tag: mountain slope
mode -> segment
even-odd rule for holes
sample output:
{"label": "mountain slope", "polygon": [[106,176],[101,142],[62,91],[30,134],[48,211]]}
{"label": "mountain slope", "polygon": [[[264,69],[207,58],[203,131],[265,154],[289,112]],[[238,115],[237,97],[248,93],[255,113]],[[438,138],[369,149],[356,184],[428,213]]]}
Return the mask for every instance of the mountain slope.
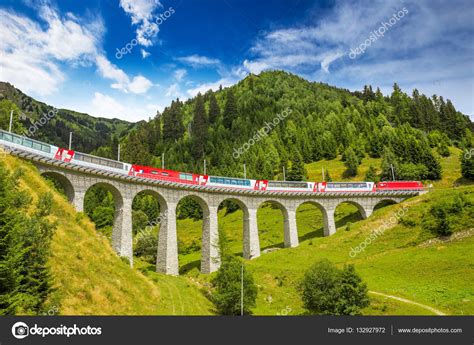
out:
{"label": "mountain slope", "polygon": [[25,172],[20,181],[22,189],[28,191],[35,201],[44,192],[51,191],[54,195],[54,204],[51,220],[57,222],[57,228],[52,239],[50,265],[55,290],[50,296],[47,307],[51,312],[66,315],[168,315],[211,314],[212,304],[199,292],[197,287],[184,278],[160,275],[158,279],[150,279],[138,271],[131,268],[115,254],[109,242],[95,230],[94,225],[83,214],[75,212],[74,208],[43,179],[32,165],[16,158],[6,155],[5,163],[9,172],[21,167]]}
{"label": "mountain slope", "polygon": [[[126,135],[136,124],[117,119],[96,118],[87,114],[65,109],[56,109],[50,105],[37,101],[12,85],[4,82],[0,82],[0,101],[4,105],[0,108],[4,111],[0,115],[3,129],[7,129],[10,110],[15,108],[14,117],[22,123],[25,129],[34,128],[34,124],[39,122],[41,118],[53,117],[44,125],[36,125],[37,129],[36,128],[27,136],[53,144],[60,147],[68,147],[69,139],[69,132],[73,132],[73,136],[74,148],[79,151],[88,153],[104,145],[110,145],[111,140],[114,135],[118,137]],[[16,107],[11,107],[12,102]]]}

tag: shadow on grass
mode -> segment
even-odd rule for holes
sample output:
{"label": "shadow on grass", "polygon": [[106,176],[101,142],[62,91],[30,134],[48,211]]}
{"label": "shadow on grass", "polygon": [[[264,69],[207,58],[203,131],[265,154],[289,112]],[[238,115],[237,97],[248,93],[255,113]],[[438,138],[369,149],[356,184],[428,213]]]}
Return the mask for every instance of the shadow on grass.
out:
{"label": "shadow on grass", "polygon": [[301,236],[299,236],[299,242],[301,242],[314,238],[320,237],[324,237],[324,234],[323,227],[320,227],[320,228],[305,234]]}
{"label": "shadow on grass", "polygon": [[351,223],[357,222],[363,219],[360,213],[358,211],[353,213],[352,213],[342,218],[335,221],[336,227],[337,228],[343,227],[344,226],[348,223],[350,222]]}
{"label": "shadow on grass", "polygon": [[395,205],[396,203],[394,201],[386,200],[377,204],[374,208],[374,212],[380,209],[391,205]]}
{"label": "shadow on grass", "polygon": [[200,271],[201,265],[201,260],[195,260],[184,265],[179,268],[179,273],[180,275],[185,274],[192,270],[196,268],[196,269]]}

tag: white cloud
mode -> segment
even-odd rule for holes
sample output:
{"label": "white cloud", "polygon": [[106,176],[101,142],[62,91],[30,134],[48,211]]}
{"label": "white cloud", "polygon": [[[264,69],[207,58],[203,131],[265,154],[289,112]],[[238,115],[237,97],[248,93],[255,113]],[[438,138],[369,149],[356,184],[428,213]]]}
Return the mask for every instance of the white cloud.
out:
{"label": "white cloud", "polygon": [[225,87],[226,87],[230,86],[234,84],[239,80],[235,79],[233,79],[223,78],[215,82],[205,83],[201,84],[194,88],[189,89],[187,90],[187,94],[192,97],[194,97],[199,93],[203,94],[209,90],[210,89],[214,91],[218,90],[220,86]]}
{"label": "white cloud", "polygon": [[[440,94],[451,94],[455,106],[465,113],[474,113],[474,105],[472,99],[474,72],[474,46],[472,42],[474,31],[472,24],[472,7],[469,1],[444,2],[440,0],[393,0],[370,2],[355,0],[350,2],[336,0],[333,8],[323,16],[315,9],[314,18],[305,18],[308,24],[269,31],[255,39],[249,51],[249,57],[241,64],[248,72],[257,73],[270,69],[284,69],[312,80],[321,80],[334,85],[351,88],[355,84],[359,88],[369,83],[375,86],[392,85],[395,80],[408,86],[425,85],[433,85],[433,80],[442,79],[448,85],[454,85],[454,80],[459,80],[460,76],[470,81],[471,102],[463,92],[450,91],[439,86],[425,88]],[[369,38],[372,33],[390,20],[395,13],[400,18],[380,37],[355,59],[350,59],[348,53]],[[470,85],[461,81],[459,85]]]}
{"label": "white cloud", "polygon": [[96,117],[115,118],[119,118],[126,121],[135,122],[152,117],[156,114],[157,108],[149,105],[144,107],[136,104],[125,104],[108,95],[96,91],[92,100],[89,104],[76,109],[87,113]]}
{"label": "white cloud", "polygon": [[187,73],[186,69],[179,69],[174,72],[174,77],[178,82],[182,81],[182,80],[187,74]]}
{"label": "white cloud", "polygon": [[140,50],[143,60],[144,59],[150,56],[152,54],[143,49]]}
{"label": "white cloud", "polygon": [[132,81],[127,85],[128,89],[131,93],[138,94],[142,94],[147,92],[153,85],[151,81],[144,77],[140,75],[134,77]]}
{"label": "white cloud", "polygon": [[125,72],[113,64],[103,55],[101,46],[104,27],[101,18],[96,18],[86,22],[69,13],[62,18],[55,9],[49,6],[47,2],[42,2],[36,9],[41,19],[46,25],[42,25],[26,17],[5,9],[0,9],[0,53],[2,57],[0,61],[0,80],[8,81],[24,91],[33,95],[49,95],[57,91],[66,78],[63,68],[65,64],[75,67],[85,67],[95,64],[101,76],[114,82],[111,87],[125,92],[138,93],[145,93],[153,84],[143,76],[136,76],[131,79]]}
{"label": "white cloud", "polygon": [[103,94],[99,92],[96,92],[92,101],[92,105],[93,105],[96,116],[100,116],[109,118],[118,117],[122,118],[127,115],[126,108],[112,97]]}
{"label": "white cloud", "polygon": [[159,0],[120,0],[120,7],[132,18],[132,24],[137,26],[136,33],[137,40],[142,46],[148,47],[153,45],[152,39],[155,38],[159,31],[159,26],[154,21],[155,15],[155,11],[162,6]]}
{"label": "white cloud", "polygon": [[181,96],[181,92],[178,83],[174,83],[167,88],[166,93],[166,97],[175,98],[177,98]]}
{"label": "white cloud", "polygon": [[215,66],[220,64],[221,63],[219,59],[211,58],[205,56],[193,55],[189,55],[191,56],[180,57],[176,59],[181,62],[189,65],[196,68],[202,67]]}
{"label": "white cloud", "polygon": [[131,80],[125,73],[125,72],[114,65],[102,55],[96,57],[96,62],[99,72],[103,77],[114,81],[115,83],[111,84],[112,88],[120,90],[127,93],[130,92],[135,94],[139,94],[146,93],[149,89],[153,85],[151,81],[144,77],[140,75],[136,76]]}
{"label": "white cloud", "polygon": [[343,56],[344,54],[340,52],[332,52],[323,57],[323,58],[321,62],[321,68],[322,68],[324,72],[329,73],[329,65],[334,61]]}
{"label": "white cloud", "polygon": [[45,5],[38,9],[39,16],[47,25],[44,29],[37,23],[12,11],[0,9],[0,53],[2,57],[0,61],[0,79],[10,82],[26,92],[42,95],[48,95],[56,91],[65,78],[58,63],[68,63],[72,65],[85,65],[90,64],[91,58],[95,55],[104,30],[101,19],[94,19],[88,22],[78,23],[74,17],[60,18],[54,10]]}

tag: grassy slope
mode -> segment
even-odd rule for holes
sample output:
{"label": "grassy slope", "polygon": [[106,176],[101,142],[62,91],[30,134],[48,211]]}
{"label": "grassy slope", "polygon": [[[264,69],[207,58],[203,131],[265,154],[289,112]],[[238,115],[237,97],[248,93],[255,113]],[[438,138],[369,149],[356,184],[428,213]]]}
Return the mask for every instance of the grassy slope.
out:
{"label": "grassy slope", "polygon": [[[212,306],[191,281],[182,277],[155,276],[150,279],[138,271],[132,269],[123,261],[116,256],[107,240],[96,232],[93,224],[85,216],[76,213],[72,206],[60,195],[54,191],[55,206],[52,218],[57,221],[58,226],[52,241],[50,265],[56,290],[49,301],[52,309],[59,309],[59,313],[65,315],[80,315],[91,314],[102,315],[119,314],[142,315],[162,314],[166,315],[181,314],[209,314]],[[8,155],[5,161],[8,168],[12,170],[21,165],[26,172],[20,184],[31,193],[36,200],[41,193],[54,190],[39,175],[34,167]]]}
{"label": "grassy slope", "polygon": [[[261,289],[255,314],[274,315],[290,307],[292,315],[303,312],[295,285],[309,265],[317,259],[327,258],[338,264],[354,263],[371,290],[402,297],[440,309],[449,314],[474,314],[474,290],[468,282],[474,281],[474,259],[471,254],[474,247],[474,241],[472,237],[446,244],[422,248],[419,244],[434,236],[421,228],[421,219],[433,202],[462,191],[466,192],[470,199],[474,200],[474,187],[448,188],[462,181],[459,166],[459,150],[451,149],[452,156],[441,159],[445,177],[434,184],[434,191],[406,202],[410,207],[407,218],[415,220],[417,224],[413,228],[399,224],[388,230],[363,253],[353,259],[349,256],[350,248],[357,245],[384,220],[388,220],[401,205],[389,206],[376,211],[369,219],[358,222],[360,217],[353,206],[342,204],[337,208],[336,219],[338,228],[343,227],[349,221],[353,223],[350,231],[340,231],[335,235],[328,238],[322,238],[322,221],[320,212],[314,206],[304,205],[299,208],[297,215],[299,236],[301,243],[299,247],[265,254],[249,263]],[[280,211],[270,208],[260,208],[258,216],[261,249],[282,246],[283,238],[283,219]],[[430,312],[415,306],[371,295],[372,304],[365,314],[432,314]],[[242,213],[239,211],[229,215],[219,214],[219,223],[226,231],[231,241],[233,253],[242,254]],[[202,222],[185,220],[178,223],[178,238],[188,245],[194,241],[200,242]],[[200,251],[180,256],[181,273],[207,281],[209,277],[199,274]],[[311,163],[307,168],[310,176],[317,180],[322,166],[329,168],[333,179],[341,180],[344,169],[343,163],[339,161]],[[369,164],[379,166],[379,160],[365,159],[358,176],[353,179],[362,179]],[[474,220],[467,218],[463,229],[474,228]]]}
{"label": "grassy slope", "polygon": [[[301,243],[299,247],[265,254],[249,263],[260,290],[255,314],[274,315],[280,313],[301,314],[303,310],[295,286],[307,267],[317,259],[326,257],[339,265],[349,262],[354,263],[371,290],[402,297],[438,308],[449,314],[474,314],[474,291],[468,282],[474,281],[473,237],[447,244],[424,247],[417,246],[433,236],[421,230],[420,221],[431,202],[456,192],[452,189],[436,188],[440,190],[408,201],[411,206],[409,216],[418,223],[410,228],[398,224],[369,246],[366,251],[355,258],[349,258],[350,248],[360,243],[373,229],[402,205],[394,205],[377,210],[369,219],[362,221],[353,206],[343,204],[336,209],[337,226],[342,229],[349,221],[353,223],[350,231],[339,230],[334,236],[323,238],[321,213],[314,206],[304,205],[298,210],[297,219]],[[54,216],[58,221],[58,229],[53,239],[51,265],[57,290],[52,296],[50,304],[59,308],[61,314],[212,314],[212,305],[198,289],[208,283],[212,276],[199,274],[200,251],[180,256],[180,268],[184,275],[176,278],[154,273],[154,266],[136,259],[134,271],[116,256],[105,238],[97,234],[92,223],[76,214],[73,209],[61,196],[55,194],[56,208]],[[280,210],[264,207],[258,213],[260,244],[262,249],[283,246],[283,220]],[[363,313],[389,315],[432,314],[422,308],[371,294],[372,305]],[[219,222],[229,235],[233,252],[242,254],[242,213],[238,211],[229,215],[219,214]],[[35,195],[50,189],[33,168],[16,159],[8,157],[6,163],[12,169],[20,165],[26,168],[27,172],[21,184]],[[178,237],[186,246],[195,241],[200,243],[201,221],[184,220],[178,222]],[[434,187],[448,187],[460,179],[457,154],[441,160],[447,176]],[[344,169],[340,161],[325,162],[334,179],[339,179]],[[311,167],[317,173],[323,163],[313,163],[307,167],[311,175]],[[461,187],[468,192],[472,200],[474,187]],[[474,224],[466,223],[465,228],[473,228]],[[360,175],[366,173],[363,166]]]}

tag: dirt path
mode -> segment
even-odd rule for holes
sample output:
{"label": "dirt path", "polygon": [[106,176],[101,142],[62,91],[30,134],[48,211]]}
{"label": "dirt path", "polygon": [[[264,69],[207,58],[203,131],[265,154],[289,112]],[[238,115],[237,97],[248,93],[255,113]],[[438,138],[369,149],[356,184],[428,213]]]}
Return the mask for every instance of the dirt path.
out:
{"label": "dirt path", "polygon": [[430,311],[436,314],[437,315],[446,315],[446,314],[439,310],[429,306],[422,304],[403,298],[378,292],[374,291],[369,291],[369,293],[397,300],[406,303],[418,306],[422,308]]}

